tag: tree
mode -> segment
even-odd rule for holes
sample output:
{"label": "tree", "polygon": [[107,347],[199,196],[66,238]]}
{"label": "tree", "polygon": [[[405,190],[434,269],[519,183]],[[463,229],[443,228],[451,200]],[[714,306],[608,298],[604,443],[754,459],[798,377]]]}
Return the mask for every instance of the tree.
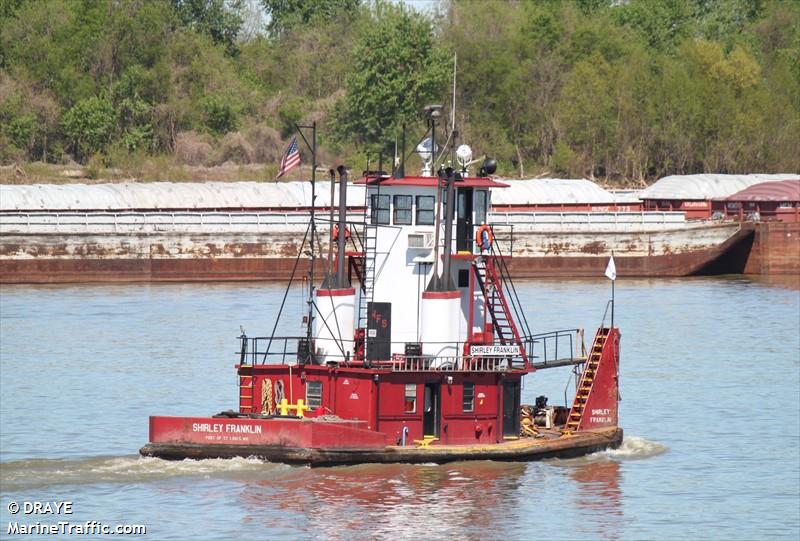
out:
{"label": "tree", "polygon": [[215,43],[222,44],[231,55],[237,53],[236,39],[242,27],[244,20],[245,0],[172,0],[176,12],[181,23],[185,26],[192,28],[200,33],[209,35]]}
{"label": "tree", "polygon": [[274,37],[284,36],[298,27],[328,22],[336,18],[343,17],[352,18],[357,12],[361,5],[361,0],[260,0],[269,18],[267,29],[270,35]]}
{"label": "tree", "polygon": [[337,107],[335,130],[340,140],[354,139],[359,144],[366,144],[374,150],[387,147],[389,138],[393,141],[397,129],[404,123],[410,124],[421,119],[422,107],[431,100],[448,94],[447,82],[451,67],[447,57],[435,44],[431,21],[422,15],[403,6],[379,2],[373,15],[372,31],[362,36],[355,46],[353,70],[346,80],[347,94]]}
{"label": "tree", "polygon": [[94,96],[80,101],[64,114],[62,121],[63,130],[77,158],[84,159],[98,152],[103,152],[107,147],[116,131],[117,123],[117,114],[111,102],[106,97]]}
{"label": "tree", "polygon": [[608,157],[613,148],[618,126],[616,105],[611,84],[614,70],[602,57],[596,57],[579,62],[571,73],[564,86],[559,109],[563,132],[562,136],[573,149],[578,149],[582,158],[583,167],[580,173],[593,178],[597,174],[604,175],[608,169]]}

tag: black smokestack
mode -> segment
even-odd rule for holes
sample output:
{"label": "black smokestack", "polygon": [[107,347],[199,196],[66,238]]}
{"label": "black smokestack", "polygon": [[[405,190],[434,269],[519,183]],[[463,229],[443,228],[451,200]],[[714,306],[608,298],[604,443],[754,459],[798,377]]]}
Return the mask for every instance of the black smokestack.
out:
{"label": "black smokestack", "polygon": [[450,272],[451,266],[452,244],[452,234],[455,203],[455,171],[449,166],[445,171],[446,183],[447,181],[446,190],[445,232],[443,251],[443,273],[441,283],[443,291],[450,291],[454,290],[453,284]]}
{"label": "black smokestack", "polygon": [[345,265],[346,227],[346,201],[348,173],[346,168],[342,164],[337,168],[340,177],[339,184],[339,214],[338,225],[339,231],[338,240],[338,254],[337,263],[336,288],[344,288],[349,286],[345,281]]}

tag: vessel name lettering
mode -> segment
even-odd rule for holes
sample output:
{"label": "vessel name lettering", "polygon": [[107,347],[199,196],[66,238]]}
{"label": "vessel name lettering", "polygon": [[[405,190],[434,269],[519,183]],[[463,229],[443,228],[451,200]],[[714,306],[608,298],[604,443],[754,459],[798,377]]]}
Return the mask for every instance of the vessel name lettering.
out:
{"label": "vessel name lettering", "polygon": [[518,345],[472,345],[470,348],[470,354],[474,356],[480,355],[483,356],[495,356],[517,355],[520,353],[520,349]]}
{"label": "vessel name lettering", "polygon": [[192,432],[223,433],[221,432],[230,433],[262,434],[262,426],[252,425],[222,424],[223,423],[193,423],[192,428]]}
{"label": "vessel name lettering", "polygon": [[610,415],[610,409],[592,409],[591,411],[590,422],[600,424],[609,424],[613,422],[613,421]]}

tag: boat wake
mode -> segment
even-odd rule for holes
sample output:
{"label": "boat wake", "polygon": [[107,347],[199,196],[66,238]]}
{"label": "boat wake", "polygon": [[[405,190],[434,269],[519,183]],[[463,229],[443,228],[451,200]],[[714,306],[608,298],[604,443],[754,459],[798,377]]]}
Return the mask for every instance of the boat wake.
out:
{"label": "boat wake", "polygon": [[0,483],[4,491],[15,491],[59,485],[73,484],[77,485],[103,483],[129,483],[144,482],[174,477],[204,477],[220,476],[229,478],[246,477],[252,480],[254,472],[263,474],[290,467],[285,465],[269,463],[253,458],[216,459],[169,461],[135,455],[127,456],[111,456],[76,459],[35,459],[11,461],[0,463]]}
{"label": "boat wake", "polygon": [[648,440],[644,438],[636,436],[627,436],[626,434],[620,447],[616,449],[610,449],[596,453],[590,456],[606,457],[614,459],[631,460],[644,459],[659,455],[668,451],[668,447],[662,444]]}

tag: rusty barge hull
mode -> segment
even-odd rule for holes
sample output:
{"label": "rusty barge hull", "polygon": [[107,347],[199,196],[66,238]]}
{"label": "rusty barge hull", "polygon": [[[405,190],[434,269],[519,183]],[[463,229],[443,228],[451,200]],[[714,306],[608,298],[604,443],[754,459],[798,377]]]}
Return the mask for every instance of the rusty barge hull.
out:
{"label": "rusty barge hull", "polygon": [[387,446],[379,449],[351,449],[297,448],[274,445],[269,446],[172,443],[149,443],[140,450],[140,455],[172,460],[247,457],[253,457],[274,462],[315,466],[331,466],[370,463],[442,463],[470,460],[517,461],[534,461],[555,458],[568,459],[619,447],[623,439],[623,428],[615,427],[608,429],[600,429],[581,431],[565,436],[558,435],[554,432],[548,438],[540,439],[527,438],[495,444],[471,445],[433,445],[426,447]]}
{"label": "rusty barge hull", "polygon": [[[229,282],[252,281],[284,281],[290,278],[295,263],[291,258],[179,259],[60,259],[0,260],[0,283],[11,284],[105,283],[148,282]],[[741,273],[747,258],[737,259],[729,265],[725,264],[725,254],[717,249],[686,254],[643,256],[614,255],[618,277],[678,277],[698,275]],[[602,275],[608,260],[600,257],[545,256],[541,257],[519,257],[512,260],[508,268],[514,278],[566,277],[597,277]],[[297,266],[297,272],[304,276],[308,270],[308,260],[302,257]]]}
{"label": "rusty barge hull", "polygon": [[[285,280],[290,277],[303,239],[303,229],[296,226],[265,227],[259,229],[239,231],[224,230],[195,232],[188,228],[181,230],[161,229],[87,232],[77,231],[24,231],[4,227],[0,234],[0,284],[23,284],[110,282],[172,282]],[[601,275],[609,256],[613,251],[619,275],[631,277],[672,277],[745,272],[754,237],[754,227],[748,224],[726,223],[647,231],[539,231],[522,227],[515,230],[510,270],[515,277],[595,277]],[[308,260],[302,257],[297,262],[297,272],[307,272]],[[782,265],[781,270],[791,272],[793,267]],[[796,233],[789,243],[798,244]],[[322,242],[323,253],[328,247]]]}

